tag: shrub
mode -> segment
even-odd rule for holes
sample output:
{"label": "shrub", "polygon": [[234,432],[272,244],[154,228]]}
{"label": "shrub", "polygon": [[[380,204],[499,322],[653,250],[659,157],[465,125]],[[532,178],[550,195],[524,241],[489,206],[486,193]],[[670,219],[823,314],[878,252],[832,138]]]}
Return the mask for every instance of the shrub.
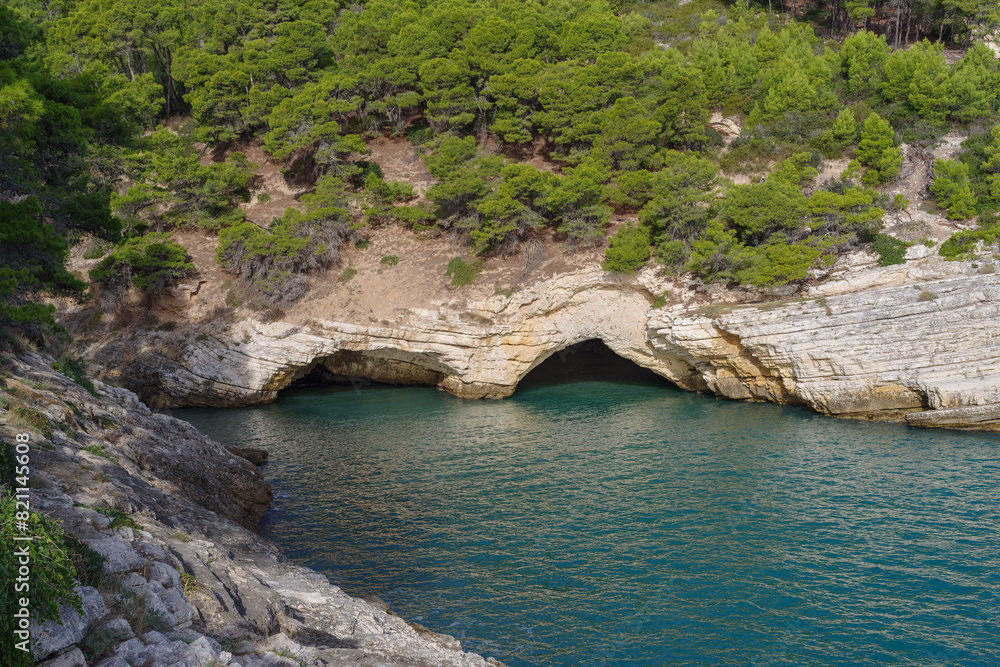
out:
{"label": "shrub", "polygon": [[93,664],[112,648],[126,639],[128,635],[122,630],[106,629],[103,625],[95,624],[88,628],[86,633],[78,645],[88,663]]}
{"label": "shrub", "polygon": [[338,278],[338,282],[343,283],[349,282],[358,272],[357,270],[352,267],[347,267],[349,268],[345,268]]}
{"label": "shrub", "polygon": [[138,523],[130,516],[122,510],[116,508],[96,507],[92,507],[93,510],[112,520],[111,521],[108,528],[112,530],[122,526],[138,530],[142,530],[142,526]]}
{"label": "shrub", "polygon": [[127,620],[135,634],[141,635],[152,630],[163,633],[171,631],[173,627],[167,618],[157,611],[149,607],[144,598],[138,596],[133,590],[125,590],[117,596],[110,609]]}
{"label": "shrub", "polygon": [[52,366],[54,369],[62,373],[84,388],[93,396],[99,396],[93,383],[84,370],[80,359],[74,359],[71,357],[66,357]]}
{"label": "shrub", "polygon": [[239,308],[242,304],[242,299],[236,294],[231,290],[226,293],[225,298],[225,305],[230,308]]}
{"label": "shrub", "polygon": [[465,286],[475,284],[482,270],[482,264],[479,262],[467,263],[459,257],[455,257],[449,262],[445,275],[452,278],[451,283],[452,286]]}
{"label": "shrub", "polygon": [[[26,545],[31,556],[31,591],[29,608],[34,618],[40,622],[59,619],[59,605],[64,602],[82,613],[82,605],[74,582],[75,568],[66,551],[63,530],[56,522],[37,512],[28,512],[26,531],[17,528],[18,510],[15,496],[4,494],[0,499],[0,540],[4,544],[0,551],[0,607],[5,611],[0,617],[0,631],[5,639],[0,644],[0,664],[16,667],[28,666],[34,663],[31,653],[17,650],[12,640],[17,624],[12,612],[19,608],[18,600],[26,594],[14,590],[19,564],[13,548],[13,544]],[[14,537],[31,536],[32,540],[14,543]]]}
{"label": "shrub", "polygon": [[922,302],[931,301],[937,299],[937,295],[930,291],[926,290],[922,290],[918,297],[918,302]]}
{"label": "shrub", "polygon": [[144,236],[129,239],[117,247],[89,273],[90,279],[118,289],[126,289],[129,283],[144,291],[156,291],[164,288],[173,282],[195,271],[195,266],[190,261],[186,250],[183,246],[172,241],[169,233],[152,233]]}
{"label": "shrub", "polygon": [[106,560],[104,556],[92,549],[72,535],[64,533],[63,542],[67,554],[74,567],[78,581],[83,585],[95,587],[101,589],[105,588],[108,576],[104,571],[103,567]]}
{"label": "shrub", "polygon": [[266,230],[247,222],[224,229],[219,233],[219,244],[216,250],[216,260],[224,269],[238,275],[249,292],[258,296],[269,306],[291,304],[302,296],[307,288],[306,273],[325,269],[339,260],[339,248],[353,233],[349,224],[343,183],[338,179],[328,177],[319,182],[316,192],[301,199],[308,206],[305,214],[290,208]]}
{"label": "shrub", "polygon": [[47,438],[51,438],[53,433],[53,428],[51,423],[47,417],[42,413],[19,402],[12,404],[9,410],[8,417],[8,425],[16,429],[25,428],[34,430],[42,434]]}
{"label": "shrub", "polygon": [[609,246],[605,251],[605,259],[602,264],[602,270],[620,273],[631,273],[636,271],[646,264],[650,256],[650,245],[648,232],[644,227],[628,224],[619,229],[610,242]]}
{"label": "shrub", "polygon": [[381,264],[389,266],[396,266],[400,263],[400,258],[395,255],[389,255],[381,257],[380,261]]}
{"label": "shrub", "polygon": [[935,197],[938,206],[947,210],[947,217],[952,220],[965,219],[972,217],[976,212],[976,201],[969,183],[969,171],[966,164],[950,160],[938,159],[935,163],[936,177],[930,188]]}
{"label": "shrub", "polygon": [[873,248],[879,256],[878,264],[881,266],[886,266],[905,263],[904,255],[908,246],[905,242],[883,233],[879,233],[875,237],[873,244]]}
{"label": "shrub", "polygon": [[973,257],[978,244],[982,242],[985,246],[991,246],[1000,241],[1000,215],[994,214],[980,216],[978,228],[973,230],[963,230],[955,233],[939,247],[939,254],[948,260],[965,260]]}
{"label": "shrub", "polygon": [[194,575],[183,571],[180,575],[181,588],[184,594],[189,595],[204,589],[204,585],[199,582]]}
{"label": "shrub", "polygon": [[663,241],[657,246],[656,251],[657,260],[662,264],[666,266],[675,268],[683,266],[687,260],[689,255],[689,250],[687,246],[683,241],[675,240]]}
{"label": "shrub", "polygon": [[102,258],[107,253],[107,249],[103,244],[93,243],[83,252],[83,258],[89,260]]}
{"label": "shrub", "polygon": [[119,461],[112,455],[101,445],[90,445],[81,449],[100,457],[101,457],[118,465]]}

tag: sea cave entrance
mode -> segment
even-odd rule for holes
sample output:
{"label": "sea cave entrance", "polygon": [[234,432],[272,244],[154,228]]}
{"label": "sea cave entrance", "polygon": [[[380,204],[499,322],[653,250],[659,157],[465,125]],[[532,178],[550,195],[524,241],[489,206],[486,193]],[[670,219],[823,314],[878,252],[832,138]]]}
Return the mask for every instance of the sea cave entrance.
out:
{"label": "sea cave entrance", "polygon": [[355,388],[375,384],[411,386],[436,386],[445,376],[444,369],[434,368],[434,363],[417,355],[396,351],[391,354],[379,354],[362,351],[341,350],[330,356],[318,359],[299,377],[289,384],[287,388],[300,388],[324,385],[347,385]]}
{"label": "sea cave entrance", "polygon": [[556,352],[530,371],[518,384],[517,391],[561,384],[591,381],[615,382],[625,384],[641,384],[658,385],[667,388],[675,388],[674,384],[654,372],[616,354],[601,339],[591,339],[570,346]]}

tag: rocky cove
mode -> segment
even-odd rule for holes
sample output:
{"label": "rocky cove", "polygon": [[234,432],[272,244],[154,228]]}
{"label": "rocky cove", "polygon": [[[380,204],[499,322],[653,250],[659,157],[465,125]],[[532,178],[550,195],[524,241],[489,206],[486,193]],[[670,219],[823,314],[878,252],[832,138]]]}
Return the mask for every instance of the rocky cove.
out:
{"label": "rocky cove", "polygon": [[[89,660],[104,667],[137,665],[172,667],[229,666],[254,667],[297,667],[301,665],[483,665],[494,662],[463,651],[455,639],[403,621],[378,600],[366,601],[350,597],[319,574],[287,561],[276,546],[256,535],[257,523],[271,500],[271,490],[248,459],[262,452],[230,451],[182,421],[152,412],[129,391],[94,381],[94,394],[52,368],[52,360],[34,353],[4,357],[6,391],[32,409],[36,423],[50,426],[31,430],[31,507],[61,522],[65,530],[103,558],[102,585],[78,587],[83,613],[63,605],[60,622],[32,623],[34,658],[50,667],[83,667]],[[12,434],[16,427],[8,419],[3,428]]]}
{"label": "rocky cove", "polygon": [[746,295],[714,286],[666,280],[650,268],[629,278],[586,267],[541,280],[511,293],[436,302],[437,308],[400,308],[395,319],[371,323],[316,317],[296,322],[263,322],[252,317],[222,324],[214,322],[139,338],[91,341],[83,350],[106,377],[135,391],[147,403],[157,407],[254,405],[272,401],[281,389],[308,375],[329,380],[431,385],[466,398],[502,398],[514,392],[518,381],[549,356],[579,342],[598,338],[619,355],[653,371],[682,388],[728,398],[804,406],[831,416],[904,421],[912,425],[994,430],[1000,422],[1000,348],[995,334],[1000,278],[969,262],[946,262],[918,244],[905,265],[879,267],[862,253],[848,259],[855,265],[830,272],[828,279],[795,292]]}

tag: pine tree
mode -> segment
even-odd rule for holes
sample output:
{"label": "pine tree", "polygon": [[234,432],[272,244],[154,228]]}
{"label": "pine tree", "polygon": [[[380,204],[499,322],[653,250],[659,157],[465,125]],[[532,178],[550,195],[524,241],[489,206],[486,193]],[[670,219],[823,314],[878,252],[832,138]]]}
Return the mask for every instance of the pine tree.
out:
{"label": "pine tree", "polygon": [[897,176],[902,165],[902,158],[900,150],[895,144],[895,135],[890,124],[876,113],[872,113],[866,120],[864,125],[856,154],[857,159],[870,170],[863,177],[864,182],[870,185],[887,183]]}

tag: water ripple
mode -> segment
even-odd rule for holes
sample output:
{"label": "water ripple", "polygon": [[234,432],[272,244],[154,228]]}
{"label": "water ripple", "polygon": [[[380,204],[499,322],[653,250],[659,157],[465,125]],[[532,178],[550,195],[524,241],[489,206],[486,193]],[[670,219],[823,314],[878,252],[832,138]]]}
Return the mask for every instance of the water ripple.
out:
{"label": "water ripple", "polygon": [[188,410],[179,415],[226,443],[269,448],[272,460],[264,472],[276,489],[275,505],[263,528],[294,559],[322,571],[352,594],[381,596],[402,616],[459,637],[466,647],[515,665],[1000,665],[1000,551],[997,437],[950,432],[916,431],[893,425],[839,421],[776,406],[721,402],[672,390],[654,382],[538,385],[502,402],[464,402],[432,390],[377,388],[292,392],[274,405],[244,410]]}

